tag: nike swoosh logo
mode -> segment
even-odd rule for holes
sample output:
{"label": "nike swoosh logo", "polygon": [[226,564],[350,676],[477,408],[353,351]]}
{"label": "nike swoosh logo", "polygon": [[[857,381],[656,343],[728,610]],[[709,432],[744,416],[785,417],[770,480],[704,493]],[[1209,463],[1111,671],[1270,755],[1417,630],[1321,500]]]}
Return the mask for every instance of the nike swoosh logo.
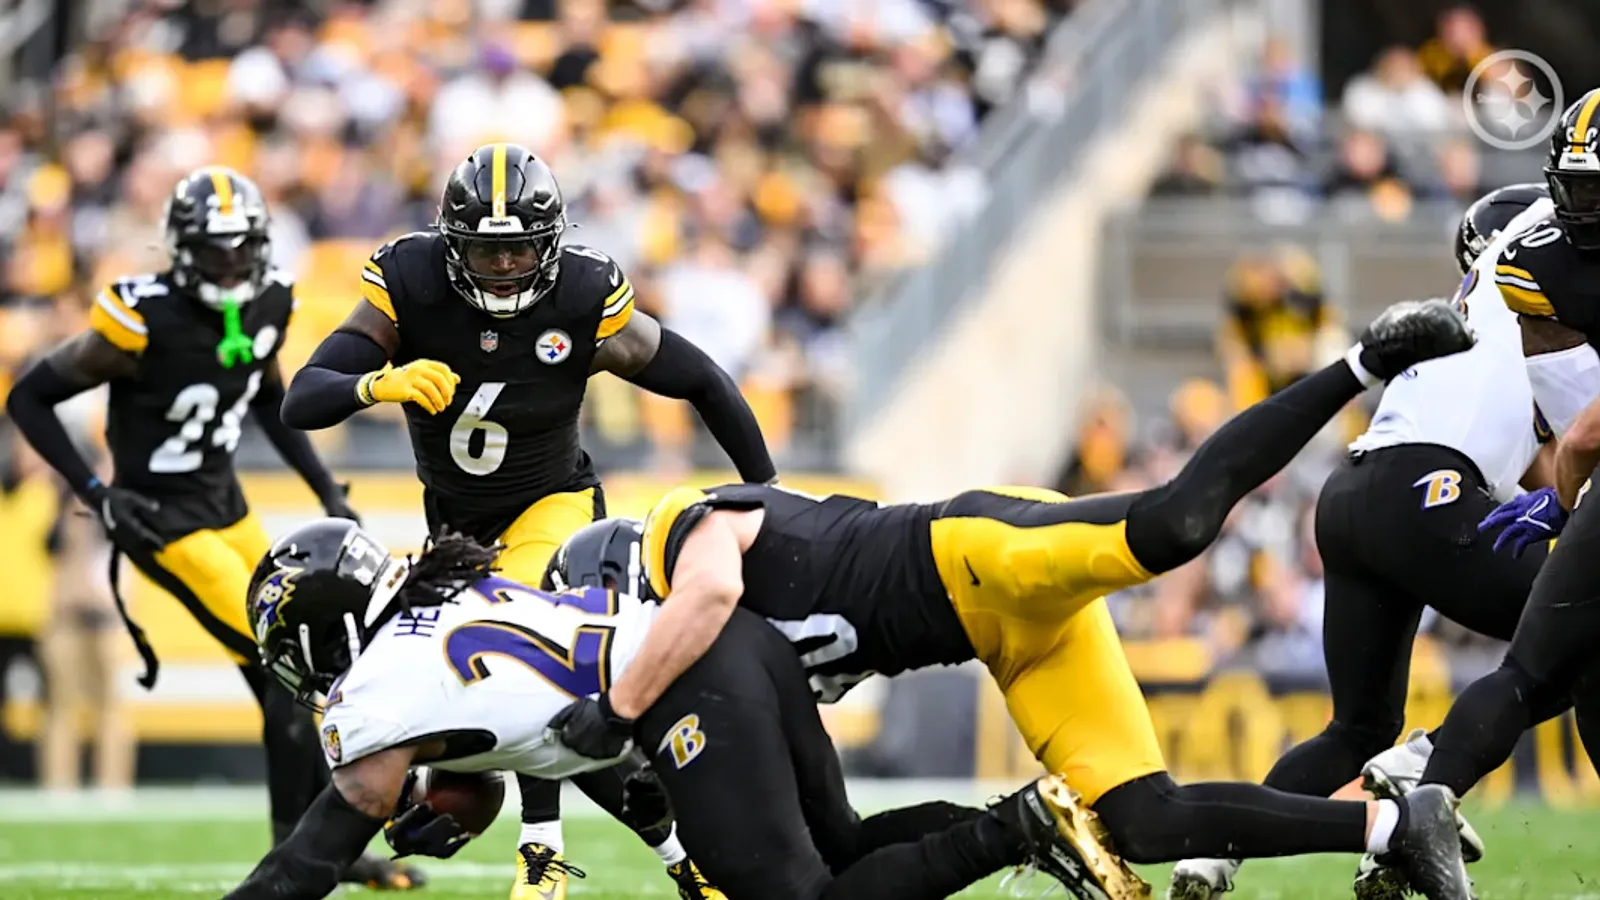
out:
{"label": "nike swoosh logo", "polygon": [[1503,259],[1510,259],[1514,258],[1517,252],[1517,248],[1515,246],[1506,248],[1502,255]]}
{"label": "nike swoosh logo", "polygon": [[453,211],[458,211],[464,209],[468,206],[468,203],[464,202],[460,203],[452,203],[451,207]]}
{"label": "nike swoosh logo", "polygon": [[974,586],[980,586],[981,582],[967,558],[963,556],[963,561],[971,578],[971,584]]}
{"label": "nike swoosh logo", "polygon": [[611,271],[609,278],[610,284],[614,287],[619,285],[621,280],[621,271],[614,267]]}

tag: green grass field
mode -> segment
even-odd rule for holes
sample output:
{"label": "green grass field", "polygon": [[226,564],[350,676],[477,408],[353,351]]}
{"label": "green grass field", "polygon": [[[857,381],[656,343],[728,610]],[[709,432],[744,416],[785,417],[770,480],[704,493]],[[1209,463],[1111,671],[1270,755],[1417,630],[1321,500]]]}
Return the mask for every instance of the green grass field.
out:
{"label": "green grass field", "polygon": [[[266,845],[263,802],[255,791],[221,790],[144,793],[115,802],[66,800],[16,792],[0,792],[0,898],[7,900],[102,900],[221,897],[253,864]],[[1475,824],[1488,843],[1489,855],[1472,869],[1482,900],[1600,900],[1600,872],[1593,864],[1600,826],[1600,810],[1562,812],[1536,806],[1514,806],[1496,810],[1469,809]],[[593,900],[675,897],[655,857],[623,830],[577,800],[568,803],[567,844],[574,863],[587,870],[588,878],[573,883],[572,897]],[[509,816],[451,861],[428,861],[433,881],[418,900],[481,900],[504,897],[517,821]],[[1347,898],[1355,857],[1321,856],[1294,860],[1255,862],[1246,867],[1236,896],[1241,900]],[[852,789],[865,810],[903,801],[904,791],[891,797],[863,796]],[[993,881],[961,895],[972,899],[1008,897]],[[1165,888],[1165,867],[1149,867],[1144,873],[1161,893]],[[346,888],[340,895],[351,899],[369,892]]]}

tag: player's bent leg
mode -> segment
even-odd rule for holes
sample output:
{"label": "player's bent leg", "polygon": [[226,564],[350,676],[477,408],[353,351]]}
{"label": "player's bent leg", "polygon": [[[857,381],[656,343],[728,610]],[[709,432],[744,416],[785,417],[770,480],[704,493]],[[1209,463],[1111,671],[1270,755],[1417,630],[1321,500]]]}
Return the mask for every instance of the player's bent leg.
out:
{"label": "player's bent leg", "polygon": [[[547,495],[532,504],[497,538],[505,547],[496,563],[501,574],[514,581],[536,586],[541,583],[547,563],[561,544],[573,533],[604,515],[604,500],[600,487],[580,491]],[[558,900],[566,896],[568,877],[576,871],[564,861],[561,830],[559,784],[518,776],[523,801],[522,830],[516,861],[517,874],[510,893],[511,900]]]}
{"label": "player's bent leg", "polygon": [[[708,883],[688,857],[676,833],[676,825],[670,820],[662,825],[634,830],[641,840],[654,851],[662,861],[678,889],[680,900],[722,900],[723,894]],[[611,768],[576,775],[570,779],[588,798],[614,818],[627,824],[623,812],[625,783],[629,777],[646,769],[644,759],[636,754]]]}

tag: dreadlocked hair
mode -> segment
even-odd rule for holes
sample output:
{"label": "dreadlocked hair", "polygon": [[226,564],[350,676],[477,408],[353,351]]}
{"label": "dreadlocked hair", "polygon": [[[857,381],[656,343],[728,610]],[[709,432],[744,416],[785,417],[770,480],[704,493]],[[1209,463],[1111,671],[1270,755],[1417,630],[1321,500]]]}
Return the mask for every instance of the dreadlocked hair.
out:
{"label": "dreadlocked hair", "polygon": [[499,569],[495,564],[505,545],[497,542],[487,546],[460,532],[446,530],[438,536],[426,539],[420,554],[413,559],[409,557],[411,568],[398,593],[401,609],[407,611],[413,608],[439,606],[448,601],[464,587]]}

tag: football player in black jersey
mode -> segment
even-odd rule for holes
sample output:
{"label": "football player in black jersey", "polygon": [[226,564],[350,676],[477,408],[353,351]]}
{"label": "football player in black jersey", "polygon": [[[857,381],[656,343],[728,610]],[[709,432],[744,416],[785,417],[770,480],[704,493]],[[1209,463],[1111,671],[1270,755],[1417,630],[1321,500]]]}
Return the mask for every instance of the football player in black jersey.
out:
{"label": "football player in black jersey", "polygon": [[1560,534],[1536,580],[1501,667],[1468,686],[1457,698],[1436,736],[1421,784],[1443,784],[1462,794],[1508,759],[1523,731],[1561,712],[1569,702],[1575,707],[1579,734],[1591,758],[1600,758],[1600,664],[1594,650],[1600,638],[1600,506],[1578,503],[1600,459],[1600,385],[1594,385],[1591,348],[1600,347],[1600,90],[1591,91],[1567,109],[1554,133],[1545,172],[1556,213],[1550,221],[1526,232],[1502,252],[1495,275],[1507,306],[1519,313],[1534,394],[1559,433],[1554,491],[1540,504],[1527,506],[1511,526],[1545,538]]}
{"label": "football player in black jersey", "polygon": [[[165,234],[171,265],[165,272],[124,277],[95,296],[88,330],[66,341],[24,374],[9,395],[8,410],[24,436],[101,519],[119,554],[127,557],[151,580],[176,597],[237,662],[263,711],[274,840],[282,840],[329,778],[309,715],[261,668],[243,605],[250,574],[271,543],[261,524],[248,508],[232,463],[246,413],[252,413],[281,456],[303,477],[331,516],[356,517],[304,434],[283,425],[277,412],[285,390],[277,357],[295,304],[291,277],[269,265],[268,211],[257,185],[233,170],[207,166],[182,178],[165,206]],[[111,485],[100,483],[54,414],[54,405],[106,382],[110,384],[107,435],[115,472]],[[366,857],[345,874],[348,880],[392,889],[420,884],[417,873],[376,857]],[[146,663],[145,687],[153,686],[158,663],[144,635],[122,612]]]}
{"label": "football player in black jersey", "polygon": [[[560,715],[562,740],[577,752],[596,758],[697,661],[737,605],[756,611],[791,638],[821,699],[832,699],[869,674],[981,659],[1004,692],[1013,720],[1037,757],[1082,796],[1067,796],[1062,831],[1078,850],[1079,896],[1144,897],[1150,889],[1115,854],[1140,863],[1174,861],[1208,846],[1246,857],[1323,852],[1390,852],[1419,888],[1434,899],[1468,897],[1452,797],[1444,789],[1365,805],[1287,794],[1253,784],[1178,785],[1168,776],[1147,710],[1101,596],[1153,578],[1193,559],[1214,540],[1232,506],[1284,466],[1352,399],[1418,362],[1467,349],[1473,341],[1461,315],[1442,300],[1393,307],[1373,323],[1347,357],[1241,413],[1205,442],[1173,481],[1145,492],[1069,499],[1048,490],[999,488],[971,491],[940,503],[885,506],[849,497],[811,498],[774,487],[741,484],[707,491],[679,488],[660,500],[637,537],[644,576],[664,607],[632,666],[600,697],[580,699]],[[675,800],[695,797],[693,768],[676,764],[673,746],[655,747],[657,770]],[[719,704],[710,697],[698,712],[703,741],[739,741],[733,725],[718,722]],[[594,572],[577,570],[569,547],[563,582],[583,582]],[[745,790],[757,793],[764,769],[753,755]],[[747,865],[758,866],[783,852],[752,846]],[[1096,818],[1108,831],[1115,853],[1097,835]],[[631,529],[614,528],[610,534],[630,541]]]}
{"label": "football player in black jersey", "polygon": [[[537,584],[553,551],[573,532],[604,515],[603,494],[591,461],[579,444],[578,417],[590,375],[607,370],[657,394],[690,401],[747,482],[770,482],[776,474],[754,417],[732,380],[699,349],[634,308],[634,288],[616,263],[598,250],[560,243],[568,222],[560,188],[547,165],[523,147],[500,143],[480,147],[456,168],[445,185],[436,231],[407,235],[378,249],[360,272],[363,300],[296,376],[283,406],[284,422],[301,429],[328,428],[374,402],[404,404],[431,532],[448,528],[505,548],[500,564],[508,578]],[[522,778],[524,824],[513,900],[564,897],[567,876],[560,862],[559,785]],[[662,856],[685,898],[713,897],[668,834],[642,835]],[[602,773],[579,782],[601,805],[620,810],[620,779]]]}

